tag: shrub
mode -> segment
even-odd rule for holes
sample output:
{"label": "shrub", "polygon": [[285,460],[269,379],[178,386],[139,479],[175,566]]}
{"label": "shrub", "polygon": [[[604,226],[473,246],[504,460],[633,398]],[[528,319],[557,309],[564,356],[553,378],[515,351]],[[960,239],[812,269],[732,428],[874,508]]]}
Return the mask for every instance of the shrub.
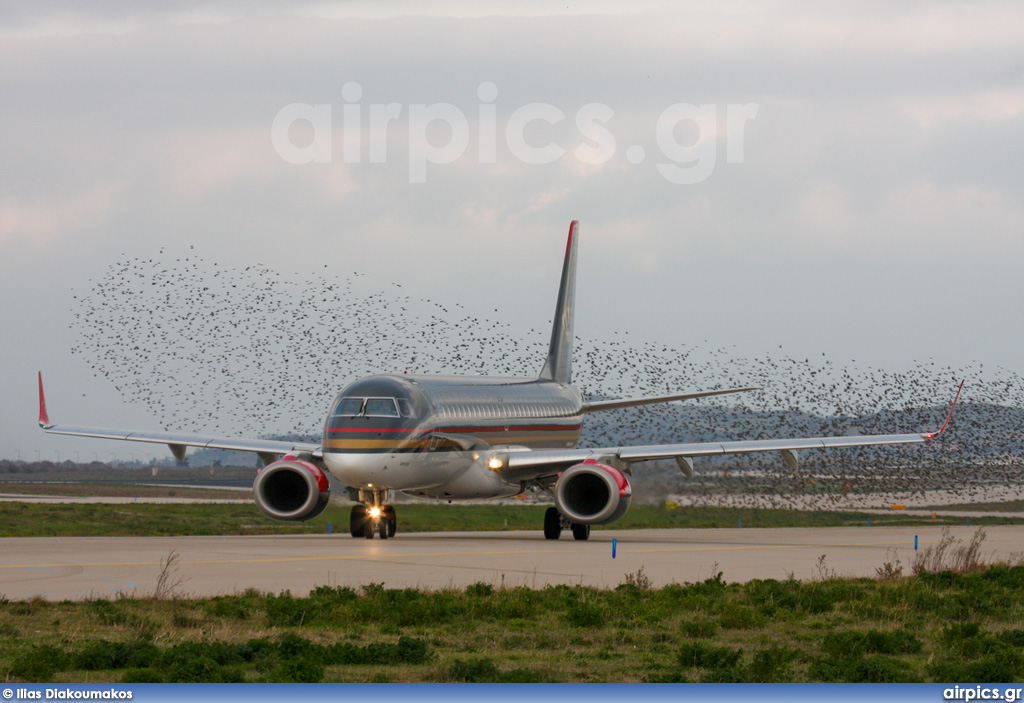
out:
{"label": "shrub", "polygon": [[9,678],[18,681],[45,682],[51,680],[56,672],[62,670],[66,665],[67,657],[64,651],[50,645],[40,645],[21,650],[11,657],[7,674]]}
{"label": "shrub", "polygon": [[276,596],[268,596],[265,600],[265,607],[268,623],[272,626],[297,626],[311,623],[321,616],[324,609],[322,602],[315,599],[305,598],[294,598],[287,590]]}
{"label": "shrub", "polygon": [[798,608],[809,614],[819,614],[829,612],[834,608],[834,602],[832,599],[818,583],[814,585],[802,587],[796,594],[796,600]]}
{"label": "shrub", "polygon": [[394,648],[395,650],[394,659],[397,663],[418,664],[425,662],[429,654],[428,644],[424,641],[416,638],[405,636],[401,636]]}
{"label": "shrub", "polygon": [[572,603],[566,610],[563,616],[564,621],[568,624],[575,627],[600,627],[604,625],[606,621],[603,611],[595,604],[587,602]]}
{"label": "shrub", "polygon": [[103,599],[100,599],[89,602],[88,608],[95,613],[102,624],[108,626],[118,626],[127,624],[129,619],[129,614],[121,607],[108,600]]}
{"label": "shrub", "polygon": [[261,638],[257,639],[251,639],[244,643],[240,643],[235,646],[235,650],[239,658],[243,661],[249,663],[255,663],[258,665],[266,660],[275,653],[276,649],[275,645],[267,638]]}
{"label": "shrub", "polygon": [[208,613],[213,616],[218,617],[241,620],[246,620],[250,618],[255,608],[252,600],[246,597],[230,596],[217,596],[207,602],[204,606]]}
{"label": "shrub", "polygon": [[490,584],[480,582],[476,582],[466,587],[465,592],[467,596],[476,597],[486,597],[491,596],[494,592],[494,587]]}
{"label": "shrub", "polygon": [[114,642],[103,640],[92,641],[71,656],[71,669],[96,670],[134,668],[141,668],[150,666],[159,659],[160,651],[156,646],[148,642],[128,641]]}
{"label": "shrub", "polygon": [[699,619],[701,620],[684,621],[681,625],[681,630],[684,635],[691,638],[706,639],[714,636],[718,627],[718,622],[707,619]]}
{"label": "shrub", "polygon": [[270,671],[267,681],[282,683],[316,683],[322,681],[325,670],[324,664],[314,659],[299,657],[295,657],[283,660]]}
{"label": "shrub", "polygon": [[692,681],[687,675],[683,673],[682,669],[674,669],[674,670],[652,673],[645,678],[646,683],[691,683]]}
{"label": "shrub", "polygon": [[919,653],[924,645],[916,636],[904,630],[885,632],[876,630],[860,631],[829,632],[822,640],[821,649],[834,658],[858,657],[866,653],[895,654]]}
{"label": "shrub", "polygon": [[199,660],[209,660],[219,666],[231,664],[238,664],[244,661],[239,652],[238,646],[227,642],[183,642],[164,650],[160,660],[165,667],[173,667],[177,665]]}
{"label": "shrub", "polygon": [[196,657],[198,658],[176,660],[166,671],[165,682],[182,683],[240,683],[244,681],[241,670],[235,667],[222,666],[212,659],[207,657]]}
{"label": "shrub", "polygon": [[330,602],[347,602],[357,599],[358,595],[355,590],[347,586],[338,586],[334,587],[326,586],[318,586],[311,592],[310,596]]}
{"label": "shrub", "polygon": [[1015,630],[1009,630],[999,633],[999,639],[1014,647],[1024,649],[1024,630],[1017,629]]}
{"label": "shrub", "polygon": [[745,629],[762,627],[766,619],[764,615],[750,607],[731,602],[727,602],[720,605],[718,621],[723,628],[730,629]]}
{"label": "shrub", "polygon": [[449,680],[460,682],[488,683],[497,681],[500,675],[497,667],[491,659],[485,658],[480,658],[466,661],[459,659],[454,660],[445,672],[445,677]]}
{"label": "shrub", "polygon": [[810,679],[817,681],[859,683],[895,683],[920,681],[913,668],[903,661],[882,655],[868,657],[858,656],[829,660],[825,659],[814,662],[808,672]]}
{"label": "shrub", "polygon": [[513,668],[511,670],[500,672],[496,680],[500,683],[540,683],[545,682],[545,679],[531,669],[525,668]]}
{"label": "shrub", "polygon": [[122,674],[121,683],[125,684],[130,683],[164,683],[165,680],[161,672],[154,668],[144,667],[146,668],[134,668],[128,669]]}
{"label": "shrub", "polygon": [[791,678],[790,671],[790,663],[799,657],[799,651],[790,648],[773,645],[770,648],[756,652],[753,656],[749,666],[750,679],[755,682],[786,682]]}
{"label": "shrub", "polygon": [[715,647],[702,643],[685,643],[679,650],[678,659],[680,666],[684,668],[697,667],[708,669],[721,669],[734,668],[739,662],[742,656],[742,650],[736,650],[726,647]]}

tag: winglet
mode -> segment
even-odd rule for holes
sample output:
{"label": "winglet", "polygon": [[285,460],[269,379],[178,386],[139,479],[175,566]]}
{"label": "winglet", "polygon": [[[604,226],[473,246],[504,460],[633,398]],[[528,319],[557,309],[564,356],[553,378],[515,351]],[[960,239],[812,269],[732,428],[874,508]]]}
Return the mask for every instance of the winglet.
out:
{"label": "winglet", "polygon": [[47,429],[53,426],[50,422],[47,414],[43,385],[41,370],[38,374],[39,398],[39,424],[43,429]]}
{"label": "winglet", "polygon": [[924,434],[924,439],[934,439],[941,435],[946,429],[951,419],[965,380],[962,380],[959,387],[949,412],[945,421],[941,428],[937,432]]}
{"label": "winglet", "polygon": [[557,302],[555,312],[548,356],[539,378],[565,384],[571,383],[571,372],[575,282],[578,221],[574,220],[570,225]]}

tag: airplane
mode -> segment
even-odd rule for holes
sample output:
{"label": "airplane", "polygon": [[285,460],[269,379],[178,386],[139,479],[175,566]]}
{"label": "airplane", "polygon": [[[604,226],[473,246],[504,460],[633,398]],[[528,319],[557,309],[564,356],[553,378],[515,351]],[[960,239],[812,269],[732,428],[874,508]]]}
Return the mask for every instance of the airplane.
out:
{"label": "airplane", "polygon": [[615,400],[587,401],[571,381],[579,221],[573,221],[569,229],[547,358],[537,377],[473,377],[430,375],[382,374],[359,379],[340,390],[328,411],[319,443],[102,429],[52,424],[48,418],[41,371],[39,375],[39,424],[47,433],[166,444],[180,462],[189,446],[255,452],[263,464],[253,483],[254,502],[264,514],[281,521],[309,520],[324,511],[330,496],[328,473],[344,484],[353,503],[349,524],[351,537],[394,537],[398,526],[392,499],[394,492],[446,501],[509,498],[533,489],[551,494],[555,504],[544,513],[543,537],[555,541],[567,529],[577,541],[588,539],[592,525],[607,525],[623,517],[631,502],[630,476],[633,464],[673,458],[685,477],[694,476],[694,458],[734,453],[779,452],[786,467],[796,471],[802,450],[927,442],[941,435],[949,424],[963,385],[962,381],[945,422],[937,432],[587,448],[576,448],[584,416],[595,412],[750,391],[753,387],[724,389]]}

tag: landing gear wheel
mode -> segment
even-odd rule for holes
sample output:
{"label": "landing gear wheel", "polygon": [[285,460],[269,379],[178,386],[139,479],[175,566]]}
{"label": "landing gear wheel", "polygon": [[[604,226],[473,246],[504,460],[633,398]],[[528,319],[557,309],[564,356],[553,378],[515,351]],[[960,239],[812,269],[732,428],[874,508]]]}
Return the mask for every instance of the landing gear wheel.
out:
{"label": "landing gear wheel", "polygon": [[362,505],[356,505],[352,507],[350,518],[350,535],[355,538],[364,536],[364,524],[367,520],[366,512],[366,507]]}
{"label": "landing gear wheel", "polygon": [[590,524],[579,524],[573,523],[571,527],[574,539],[578,541],[584,541],[588,539],[590,534]]}
{"label": "landing gear wheel", "polygon": [[544,533],[545,539],[551,540],[555,540],[559,539],[562,530],[561,521],[561,517],[558,511],[555,507],[548,507],[545,513],[544,522]]}
{"label": "landing gear wheel", "polygon": [[372,518],[367,518],[364,523],[363,528],[363,536],[367,539],[373,539],[374,535],[374,522]]}
{"label": "landing gear wheel", "polygon": [[383,514],[382,514],[378,520],[378,532],[380,539],[384,540],[388,539],[389,535],[389,524]]}
{"label": "landing gear wheel", "polygon": [[387,536],[390,538],[395,536],[397,528],[396,512],[394,506],[384,506],[382,513],[382,518],[387,522]]}

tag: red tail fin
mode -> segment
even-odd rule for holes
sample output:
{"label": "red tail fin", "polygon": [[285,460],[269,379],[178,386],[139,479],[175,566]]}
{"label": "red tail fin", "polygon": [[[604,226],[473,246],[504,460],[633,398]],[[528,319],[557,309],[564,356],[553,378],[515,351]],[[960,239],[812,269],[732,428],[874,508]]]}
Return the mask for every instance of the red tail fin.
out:
{"label": "red tail fin", "polygon": [[51,426],[46,408],[45,398],[41,371],[38,374],[39,398],[39,425],[44,428]]}

